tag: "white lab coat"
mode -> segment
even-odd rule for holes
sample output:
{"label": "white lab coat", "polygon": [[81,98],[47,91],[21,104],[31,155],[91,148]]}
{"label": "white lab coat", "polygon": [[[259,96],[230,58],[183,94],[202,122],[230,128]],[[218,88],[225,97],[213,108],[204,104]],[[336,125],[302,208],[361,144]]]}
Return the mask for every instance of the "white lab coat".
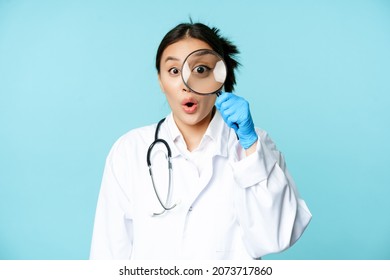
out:
{"label": "white lab coat", "polygon": [[[287,170],[283,157],[265,131],[256,129],[259,137],[256,153],[246,157],[233,130],[226,125],[217,110],[202,142],[206,148],[200,167],[178,148],[177,141],[181,136],[170,113],[160,129],[159,136],[168,142],[172,150],[173,179],[170,204],[177,202],[178,206],[162,215],[153,217],[151,214],[162,210],[153,189],[146,161],[147,149],[154,139],[156,125],[135,129],[122,136],[114,145],[107,159],[96,211],[90,258],[96,259],[256,259],[268,254],[282,251],[294,244],[301,235],[311,219],[311,214],[305,203],[299,196],[295,185]],[[158,144],[154,149],[151,158],[155,182],[162,198],[165,199],[168,187],[168,170],[164,147]]]}

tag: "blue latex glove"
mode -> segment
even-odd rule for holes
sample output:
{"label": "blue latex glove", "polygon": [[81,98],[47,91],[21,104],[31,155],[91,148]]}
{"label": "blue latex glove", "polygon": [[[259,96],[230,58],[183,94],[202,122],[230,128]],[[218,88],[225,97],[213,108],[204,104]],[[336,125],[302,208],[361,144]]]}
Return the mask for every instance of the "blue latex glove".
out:
{"label": "blue latex glove", "polygon": [[245,149],[247,149],[253,145],[257,141],[258,137],[254,127],[254,124],[250,113],[249,104],[245,99],[232,93],[224,92],[217,98],[215,105],[220,112],[224,120],[230,128],[234,129],[239,139],[241,146]]}

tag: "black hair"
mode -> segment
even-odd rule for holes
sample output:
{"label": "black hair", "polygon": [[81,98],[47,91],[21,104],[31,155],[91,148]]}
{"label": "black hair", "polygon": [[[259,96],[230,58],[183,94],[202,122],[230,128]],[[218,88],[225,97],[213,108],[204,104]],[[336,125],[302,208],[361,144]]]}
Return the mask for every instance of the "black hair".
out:
{"label": "black hair", "polygon": [[224,87],[226,92],[232,92],[236,83],[235,70],[240,64],[235,57],[239,52],[237,47],[232,42],[226,38],[221,36],[219,29],[213,27],[211,28],[201,23],[191,23],[181,23],[169,31],[162,40],[158,48],[156,56],[156,68],[159,74],[160,72],[160,64],[163,51],[170,45],[188,37],[201,40],[209,44],[212,49],[224,58],[227,68],[227,75]]}

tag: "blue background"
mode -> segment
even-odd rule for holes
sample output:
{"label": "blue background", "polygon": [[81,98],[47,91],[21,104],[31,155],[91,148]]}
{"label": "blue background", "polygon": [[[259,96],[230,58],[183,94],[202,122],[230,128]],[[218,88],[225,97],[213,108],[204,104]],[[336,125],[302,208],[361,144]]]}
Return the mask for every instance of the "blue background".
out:
{"label": "blue background", "polygon": [[243,65],[239,71],[236,93],[249,99],[255,124],[267,130],[285,156],[290,170],[313,215],[313,220],[303,236],[294,247],[280,254],[269,255],[266,259],[390,259],[389,145],[390,139],[390,0],[262,1],[75,1],[44,1],[0,0],[0,259],[88,259],[94,214],[105,158],[113,142],[129,129],[154,123],[169,112],[169,106],[159,88],[154,63],[156,49],[164,34],[177,24],[190,18],[220,28],[223,34],[233,40],[241,50],[240,60]]}

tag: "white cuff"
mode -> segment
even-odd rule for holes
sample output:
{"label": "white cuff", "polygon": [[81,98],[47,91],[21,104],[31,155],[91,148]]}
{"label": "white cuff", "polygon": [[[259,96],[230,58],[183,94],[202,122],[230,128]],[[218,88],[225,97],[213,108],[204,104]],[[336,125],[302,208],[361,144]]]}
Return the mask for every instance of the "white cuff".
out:
{"label": "white cuff", "polygon": [[260,136],[257,142],[257,148],[256,152],[241,160],[236,162],[231,162],[230,164],[232,168],[234,178],[238,185],[244,188],[250,187],[255,185],[267,179],[274,166],[277,162],[273,155],[261,141],[260,142]]}

